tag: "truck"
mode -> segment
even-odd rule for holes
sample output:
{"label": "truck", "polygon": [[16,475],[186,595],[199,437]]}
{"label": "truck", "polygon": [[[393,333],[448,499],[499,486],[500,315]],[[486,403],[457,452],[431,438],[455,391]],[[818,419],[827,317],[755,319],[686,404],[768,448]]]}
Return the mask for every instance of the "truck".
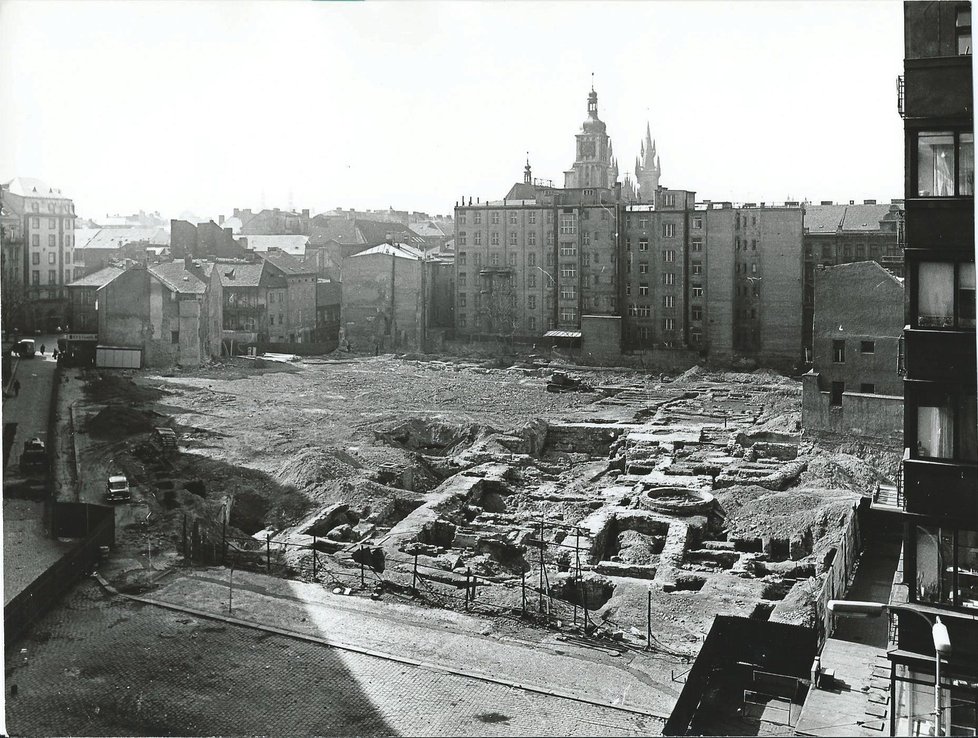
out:
{"label": "truck", "polygon": [[13,351],[22,358],[33,358],[36,352],[36,348],[34,339],[21,339],[13,346]]}
{"label": "truck", "polygon": [[46,473],[48,465],[48,461],[45,444],[40,439],[35,437],[25,442],[23,451],[20,458],[20,472],[26,476],[42,476]]}

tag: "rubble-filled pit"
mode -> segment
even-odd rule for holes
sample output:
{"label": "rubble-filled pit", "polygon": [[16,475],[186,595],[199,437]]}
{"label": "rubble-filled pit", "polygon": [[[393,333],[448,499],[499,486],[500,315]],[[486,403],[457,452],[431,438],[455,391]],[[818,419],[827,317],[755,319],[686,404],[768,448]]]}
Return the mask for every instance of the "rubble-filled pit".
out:
{"label": "rubble-filled pit", "polygon": [[[650,606],[657,640],[678,653],[693,654],[716,613],[800,623],[811,618],[810,592],[826,570],[856,498],[894,467],[883,453],[868,461],[821,448],[799,437],[800,384],[766,372],[711,374],[697,368],[672,379],[622,370],[565,369],[556,393],[546,366],[489,366],[455,360],[370,357],[343,363],[311,360],[282,369],[237,358],[194,373],[114,379],[92,376],[88,410],[93,441],[140,482],[140,495],[161,513],[152,521],[176,541],[179,521],[188,514],[218,528],[224,513],[234,534],[260,537],[271,545],[294,544],[287,556],[289,576],[312,577],[311,548],[330,556],[332,571],[355,570],[360,543],[381,550],[391,586],[410,587],[416,560],[431,587],[457,594],[472,575],[482,578],[476,596],[483,605],[519,610],[543,591],[554,618],[566,620],[566,607],[588,607],[602,628],[620,634],[645,633]],[[148,438],[152,425],[168,425],[179,433],[181,452],[163,463]],[[127,393],[139,399],[126,414],[126,432],[112,435],[113,419],[102,411],[126,403]],[[461,607],[462,599],[440,598],[438,604]]]}

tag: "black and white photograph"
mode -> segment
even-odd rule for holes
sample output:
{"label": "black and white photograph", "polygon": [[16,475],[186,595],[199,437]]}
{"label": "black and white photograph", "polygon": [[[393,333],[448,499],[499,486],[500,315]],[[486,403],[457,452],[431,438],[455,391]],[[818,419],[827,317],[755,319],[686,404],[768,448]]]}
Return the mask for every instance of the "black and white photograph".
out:
{"label": "black and white photograph", "polygon": [[0,321],[2,348],[4,664],[0,734],[19,736],[978,736],[978,405],[971,2],[964,0],[184,0],[0,0]]}

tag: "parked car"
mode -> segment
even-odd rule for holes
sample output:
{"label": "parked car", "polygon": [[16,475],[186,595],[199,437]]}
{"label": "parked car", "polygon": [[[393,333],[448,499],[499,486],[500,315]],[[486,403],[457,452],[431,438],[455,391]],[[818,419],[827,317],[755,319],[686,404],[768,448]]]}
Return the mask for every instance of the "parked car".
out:
{"label": "parked car", "polygon": [[23,451],[20,458],[20,471],[26,476],[43,476],[47,471],[48,461],[45,444],[38,438],[32,438],[25,442]]}
{"label": "parked car", "polygon": [[105,500],[108,502],[127,501],[131,500],[131,492],[127,478],[123,475],[113,475],[108,478],[105,495]]}
{"label": "parked car", "polygon": [[22,358],[34,358],[36,351],[35,343],[34,339],[21,339],[14,345],[13,350],[16,353]]}

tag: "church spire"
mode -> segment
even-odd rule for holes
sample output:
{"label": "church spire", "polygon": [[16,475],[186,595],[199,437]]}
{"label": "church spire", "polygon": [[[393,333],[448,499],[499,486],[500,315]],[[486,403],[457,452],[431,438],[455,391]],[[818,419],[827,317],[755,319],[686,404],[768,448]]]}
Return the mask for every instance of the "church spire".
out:
{"label": "church spire", "polygon": [[524,183],[528,184],[532,184],[532,180],[531,167],[529,160],[528,151],[527,156],[526,164],[524,170]]}

